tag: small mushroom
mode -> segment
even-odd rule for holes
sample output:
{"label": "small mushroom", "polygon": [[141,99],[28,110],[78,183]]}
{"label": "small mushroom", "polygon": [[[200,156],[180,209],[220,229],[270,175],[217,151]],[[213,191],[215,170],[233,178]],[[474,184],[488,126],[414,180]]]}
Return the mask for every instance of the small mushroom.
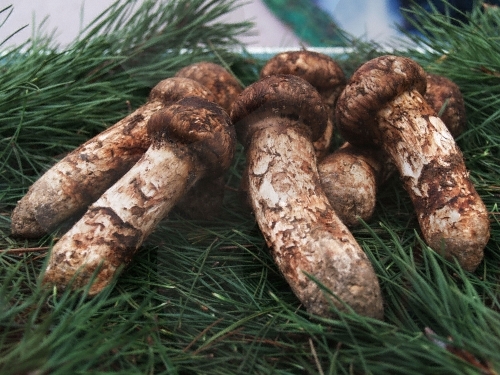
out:
{"label": "small mushroom", "polygon": [[243,87],[233,74],[220,65],[205,61],[191,64],[179,70],[175,75],[177,77],[182,77],[194,80],[200,83],[211,91],[214,94],[215,100],[213,100],[229,113],[232,103],[237,96],[243,89]]}
{"label": "small mushroom", "polygon": [[384,166],[383,162],[384,158],[379,149],[375,148],[358,148],[346,141],[341,147],[318,162],[318,170],[322,186],[329,201],[340,219],[349,227],[359,226],[359,218],[367,222],[372,216],[375,209],[377,192]]}
{"label": "small mushroom", "polygon": [[434,74],[427,73],[426,78],[427,83],[426,90],[424,97],[428,104],[433,108],[444,123],[452,135],[455,138],[461,134],[465,129],[467,121],[466,120],[465,105],[463,96],[458,85],[446,77]]}
{"label": "small mushroom", "polygon": [[230,166],[234,153],[236,140],[234,129],[226,112],[216,104],[199,97],[188,97],[153,114],[147,123],[147,131],[152,140],[151,145],[136,164],[95,202],[91,205],[81,219],[53,246],[42,283],[63,288],[70,286],[74,288],[82,287],[93,281],[88,294],[94,295],[100,292],[124,266],[128,264],[144,240],[186,192],[200,179],[206,176],[218,177]]}
{"label": "small mushroom", "polygon": [[[231,115],[238,138],[245,147],[246,151],[249,196],[257,222],[276,263],[295,294],[309,312],[324,316],[331,316],[331,304],[346,312],[346,305],[359,314],[379,318],[383,317],[383,305],[377,277],[369,260],[350,232],[333,211],[320,185],[316,162],[316,157],[312,142],[322,136],[328,118],[326,106],[316,90],[307,82],[299,77],[288,75],[272,75],[259,80],[246,88],[233,104]],[[324,292],[318,283],[331,290],[335,298]]]}
{"label": "small mushroom", "polygon": [[356,146],[363,147],[376,145],[381,148],[395,165],[403,181],[405,188],[413,202],[423,237],[429,246],[450,259],[456,259],[465,270],[474,271],[483,258],[483,251],[489,239],[489,226],[488,211],[469,178],[462,155],[451,134],[442,121],[423,98],[426,88],[426,75],[422,68],[409,58],[385,55],[366,62],[355,72],[338,100],[336,110],[336,121],[344,138]]}
{"label": "small mushroom", "polygon": [[73,217],[84,212],[89,204],[95,201],[103,192],[123,175],[131,166],[135,164],[151,144],[146,131],[146,123],[152,114],[186,96],[194,95],[214,100],[213,94],[201,84],[186,78],[169,78],[158,83],[152,90],[146,103],[132,113],[101,133],[97,135],[67,155],[48,170],[31,186],[27,193],[17,204],[12,214],[11,233],[14,237],[35,238],[42,236]]}
{"label": "small mushroom", "polygon": [[[370,220],[375,209],[377,191],[396,171],[395,166],[386,155],[378,148],[360,148],[354,146],[347,141],[341,147],[317,163],[323,189],[331,204],[339,216],[347,226],[352,227],[359,225],[358,217],[365,221]],[[464,99],[457,85],[447,78],[428,73],[426,91],[424,98],[441,119],[454,137],[458,137],[465,128],[466,122]]]}
{"label": "small mushroom", "polygon": [[[229,113],[231,104],[243,89],[243,87],[233,74],[220,65],[210,62],[202,61],[187,66],[179,70],[174,76],[192,79],[200,83],[213,93],[215,102]],[[225,176],[220,176],[218,179],[208,178],[200,180],[178,203],[176,207],[183,215],[193,219],[197,219],[210,220],[220,215],[223,204],[225,185]]]}
{"label": "small mushroom", "polygon": [[323,99],[327,107],[328,113],[328,123],[322,136],[317,140],[313,142],[319,160],[326,156],[329,151],[334,130],[334,125],[333,121],[335,105],[338,97],[346,84],[346,77],[340,65],[332,58],[324,54],[312,51],[304,50],[299,51],[291,51],[278,54],[268,60],[261,70],[260,75],[261,78],[271,75],[282,74],[288,74],[298,76],[310,83],[318,92]]}

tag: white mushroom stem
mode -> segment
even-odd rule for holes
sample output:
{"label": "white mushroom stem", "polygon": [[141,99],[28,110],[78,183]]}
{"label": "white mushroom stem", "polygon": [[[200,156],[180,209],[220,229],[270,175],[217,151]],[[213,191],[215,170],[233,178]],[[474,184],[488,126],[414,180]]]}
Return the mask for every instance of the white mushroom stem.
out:
{"label": "white mushroom stem", "polygon": [[456,257],[466,270],[474,270],[482,259],[483,250],[489,238],[489,222],[487,210],[471,182],[463,160],[463,156],[446,126],[430,107],[419,92],[413,90],[402,93],[378,112],[378,139],[383,139],[381,146],[390,157],[398,169],[406,188],[413,202],[424,238],[429,246],[451,258]]}
{"label": "white mushroom stem", "polygon": [[[316,162],[315,150],[309,136],[295,126],[280,123],[294,120],[273,118],[253,126],[262,129],[255,133],[247,152],[248,168],[249,195],[257,221],[268,245],[272,247],[274,259],[296,295],[310,312],[320,315],[329,315],[330,302],[345,311],[345,304],[359,313],[378,318],[383,317],[383,309],[378,282],[368,258],[349,231],[335,214],[320,186]],[[336,297],[327,297],[311,276],[335,293]]]}

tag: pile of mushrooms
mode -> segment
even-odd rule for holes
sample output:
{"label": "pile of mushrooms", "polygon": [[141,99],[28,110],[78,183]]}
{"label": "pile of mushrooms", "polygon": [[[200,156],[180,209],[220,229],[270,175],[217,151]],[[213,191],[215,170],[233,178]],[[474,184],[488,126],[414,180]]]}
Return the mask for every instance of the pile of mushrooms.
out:
{"label": "pile of mushrooms", "polygon": [[[53,246],[43,277],[44,284],[64,288],[76,288],[90,284],[89,295],[100,293],[130,260],[145,239],[175,206],[190,217],[207,218],[217,213],[224,194],[224,173],[231,165],[237,140],[244,146],[247,160],[241,186],[259,227],[277,265],[296,296],[310,313],[331,317],[336,309],[382,319],[384,314],[382,293],[373,265],[348,228],[360,223],[358,219],[369,220],[374,212],[378,188],[397,172],[414,205],[423,238],[431,248],[472,272],[481,261],[489,235],[488,212],[469,178],[462,155],[453,138],[465,128],[465,111],[458,87],[445,78],[428,75],[411,59],[389,55],[367,61],[347,80],[340,66],[329,56],[309,51],[294,51],[276,55],[265,64],[257,81],[244,89],[231,73],[215,63],[201,63],[190,65],[154,87],[147,103],[102,133],[91,139],[57,163],[35,182],[12,212],[12,236],[28,238],[40,237],[70,220],[73,224]],[[338,131],[346,142],[338,149],[332,150],[332,136]]]}

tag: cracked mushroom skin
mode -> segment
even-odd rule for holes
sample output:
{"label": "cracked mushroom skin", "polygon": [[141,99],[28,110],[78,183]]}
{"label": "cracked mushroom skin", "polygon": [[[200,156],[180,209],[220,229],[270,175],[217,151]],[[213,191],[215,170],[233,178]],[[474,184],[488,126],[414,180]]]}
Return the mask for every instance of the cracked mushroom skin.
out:
{"label": "cracked mushroom skin", "polygon": [[473,272],[482,260],[484,250],[490,235],[488,212],[470,179],[461,153],[448,129],[423,97],[426,89],[426,74],[418,64],[409,58],[387,55],[369,61],[361,66],[353,75],[337,102],[336,119],[341,132],[346,140],[361,147],[372,144],[381,147],[395,165],[414,206],[423,237],[429,246],[449,259],[456,259],[465,270]]}
{"label": "cracked mushroom skin", "polygon": [[334,130],[334,125],[333,120],[336,101],[346,83],[346,77],[340,65],[332,58],[324,54],[312,51],[304,50],[299,51],[292,51],[280,53],[272,57],[262,68],[260,74],[260,79],[269,75],[284,74],[288,74],[297,76],[307,81],[316,89],[323,99],[328,109],[328,121],[323,135],[318,139],[313,142],[319,160],[325,157],[329,150]]}
{"label": "cracked mushroom skin", "polygon": [[234,129],[226,112],[216,104],[199,97],[188,97],[153,114],[147,123],[147,130],[152,139],[151,145],[136,164],[95,202],[91,205],[83,216],[52,248],[43,279],[44,285],[56,286],[63,289],[68,287],[79,288],[93,281],[88,293],[93,296],[103,290],[120,270],[129,263],[144,240],[179,200],[199,179],[210,175],[216,178],[229,168],[234,154],[236,139]]}
{"label": "cracked mushroom skin", "polygon": [[71,152],[45,172],[29,189],[27,193],[16,205],[11,218],[11,233],[13,237],[32,238],[41,237],[66,221],[80,214],[133,165],[137,162],[151,144],[145,126],[152,114],[188,95],[194,95],[214,100],[212,93],[198,82],[185,78],[169,78],[159,82],[151,91],[147,102],[130,114],[115,124],[86,142]]}
{"label": "cracked mushroom skin", "polygon": [[[346,304],[359,314],[382,319],[383,315],[383,305],[379,284],[371,263],[350,232],[333,211],[320,185],[316,164],[316,157],[312,141],[320,137],[326,125],[327,115],[325,105],[316,90],[307,81],[292,75],[277,75],[266,77],[247,87],[233,104],[231,115],[238,138],[246,150],[248,182],[248,194],[259,227],[278,267],[297,297],[310,313],[325,316],[332,316],[331,304],[346,312]],[[312,278],[331,290],[337,298],[327,296]]]}

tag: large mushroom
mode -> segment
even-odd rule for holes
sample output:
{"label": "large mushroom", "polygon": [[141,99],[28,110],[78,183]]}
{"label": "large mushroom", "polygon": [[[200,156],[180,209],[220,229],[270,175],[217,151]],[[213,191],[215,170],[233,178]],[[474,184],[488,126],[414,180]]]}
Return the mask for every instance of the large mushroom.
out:
{"label": "large mushroom", "polygon": [[423,97],[426,89],[426,74],[420,66],[409,58],[387,55],[366,62],[355,72],[338,100],[336,110],[336,120],[342,134],[346,140],[357,146],[378,146],[385,152],[398,169],[406,190],[413,202],[423,237],[429,246],[449,259],[456,259],[465,270],[474,271],[483,258],[483,251],[489,239],[489,225],[488,212],[470,179],[461,153],[448,129]]}
{"label": "large mushroom", "polygon": [[233,127],[226,112],[216,104],[199,97],[188,97],[152,115],[147,124],[147,131],[152,140],[151,145],[136,164],[95,202],[91,205],[83,216],[52,248],[43,279],[44,284],[65,288],[69,286],[76,288],[92,283],[88,294],[95,295],[108,285],[116,274],[128,264],[144,240],[179,200],[198,180],[207,176],[218,177],[229,168],[234,154],[236,140]]}
{"label": "large mushroom", "polygon": [[[331,317],[331,304],[344,311],[351,309],[360,314],[377,318],[383,318],[383,304],[377,277],[369,260],[350,232],[333,211],[320,185],[313,142],[323,134],[328,117],[325,104],[314,87],[301,78],[290,75],[274,75],[259,80],[245,89],[233,104],[231,115],[239,140],[246,148],[248,183],[248,193],[257,222],[280,270],[296,295],[310,313]],[[324,291],[319,284],[330,290],[334,296]]]}
{"label": "large mushroom", "polygon": [[82,214],[90,204],[96,200],[104,191],[121,177],[131,166],[135,164],[148,148],[151,142],[147,134],[146,125],[149,119],[154,113],[184,97],[195,95],[212,101],[216,99],[209,90],[196,81],[186,78],[169,78],[159,82],[152,90],[146,103],[118,122],[71,152],[45,172],[29,189],[27,193],[17,204],[12,214],[11,233],[14,237],[35,238],[40,237],[78,214]]}

